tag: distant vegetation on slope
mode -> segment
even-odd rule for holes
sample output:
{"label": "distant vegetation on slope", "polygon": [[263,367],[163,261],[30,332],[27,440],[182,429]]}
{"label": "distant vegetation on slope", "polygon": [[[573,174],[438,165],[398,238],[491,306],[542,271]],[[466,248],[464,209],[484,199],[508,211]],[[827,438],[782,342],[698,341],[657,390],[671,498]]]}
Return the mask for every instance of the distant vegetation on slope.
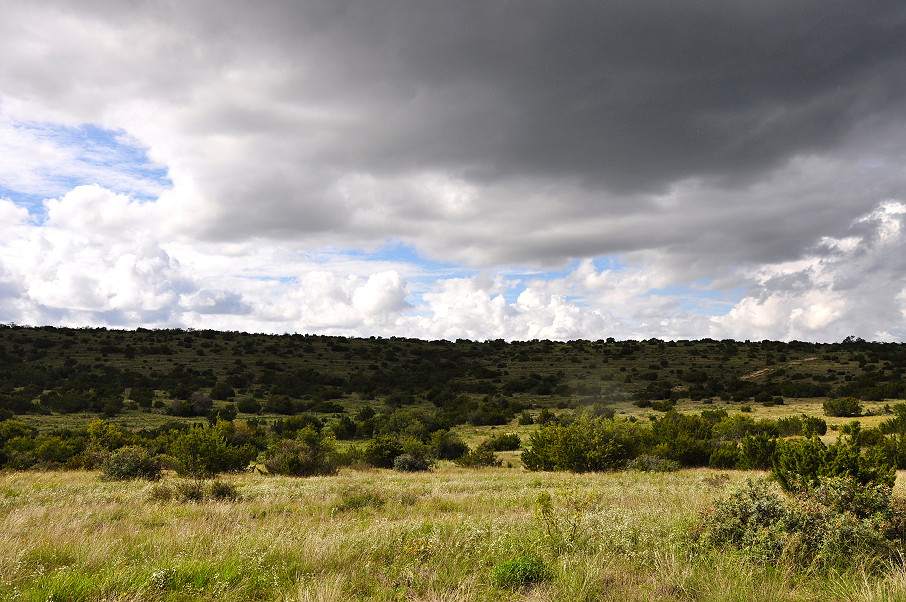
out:
{"label": "distant vegetation on slope", "polygon": [[[538,423],[522,459],[529,469],[589,471],[634,466],[774,467],[783,437],[823,435],[828,427],[820,417],[804,414],[756,419],[744,413],[753,405],[773,407],[808,397],[829,416],[862,414],[863,403],[904,398],[906,345],[848,340],[834,345],[794,342],[680,341],[434,341],[294,335],[276,336],[217,331],[36,328],[0,325],[0,462],[6,468],[99,467],[120,447],[141,446],[173,468],[212,474],[240,468],[255,460],[299,475],[357,463],[388,467],[427,468],[439,460],[455,460],[470,451],[457,434],[462,428]],[[850,446],[874,465],[906,467],[903,409],[895,403],[880,410],[896,416],[875,428],[847,427]],[[502,440],[494,440],[468,458],[493,465]],[[188,452],[191,444],[218,458],[207,468]],[[838,449],[818,441],[822,458]]]}

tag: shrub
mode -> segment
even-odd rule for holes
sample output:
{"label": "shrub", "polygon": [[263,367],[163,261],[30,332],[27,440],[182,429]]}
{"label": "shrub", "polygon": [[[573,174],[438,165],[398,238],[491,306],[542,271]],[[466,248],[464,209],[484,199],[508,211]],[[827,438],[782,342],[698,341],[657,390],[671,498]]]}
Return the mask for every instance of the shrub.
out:
{"label": "shrub", "polygon": [[680,469],[680,464],[674,460],[666,459],[659,456],[648,454],[643,454],[627,462],[626,467],[631,470],[635,470],[645,472],[674,472]]}
{"label": "shrub", "polygon": [[740,441],[739,460],[737,468],[744,469],[758,469],[767,470],[772,468],[774,454],[777,444],[777,438],[769,437],[763,433],[757,433],[755,436],[747,435]]}
{"label": "shrub", "polygon": [[334,475],[338,472],[337,466],[330,454],[333,449],[332,440],[323,436],[311,427],[305,427],[299,431],[296,440],[280,440],[269,448],[266,453],[265,465],[270,473],[296,476]]}
{"label": "shrub", "polygon": [[446,430],[442,429],[434,432],[430,435],[429,445],[431,452],[437,459],[446,460],[455,460],[467,452],[469,448],[458,435],[453,434]]}
{"label": "shrub", "polygon": [[506,433],[493,436],[481,444],[483,446],[495,451],[510,451],[520,449],[521,445],[520,437],[515,433]]}
{"label": "shrub", "polygon": [[535,419],[535,423],[543,425],[547,425],[551,423],[556,422],[557,418],[548,408],[543,408]]}
{"label": "shrub", "polygon": [[479,446],[463,455],[458,459],[454,460],[454,464],[461,467],[501,467],[502,461],[497,458],[493,450],[480,445]]}
{"label": "shrub", "polygon": [[850,477],[862,485],[876,483],[892,487],[895,477],[894,469],[890,466],[884,453],[874,450],[869,454],[861,454],[859,442],[861,430],[858,422],[854,421],[843,429],[848,436],[840,439],[830,446],[825,446],[817,436],[806,439],[785,440],[778,443],[775,454],[772,475],[785,490],[802,489],[815,484],[823,477]]}
{"label": "shrub", "polygon": [[172,486],[162,483],[158,483],[151,487],[148,493],[148,500],[158,502],[168,502],[176,497],[177,493]]}
{"label": "shrub", "polygon": [[212,477],[219,473],[238,470],[245,467],[258,453],[251,445],[240,447],[229,445],[217,429],[196,426],[179,436],[171,446],[171,453],[177,461],[177,473],[199,479]]}
{"label": "shrub", "polygon": [[144,408],[150,408],[154,399],[154,390],[147,387],[132,387],[129,397],[136,402],[140,406]]}
{"label": "shrub", "polygon": [[491,582],[498,587],[511,588],[547,581],[553,578],[553,572],[541,559],[531,555],[524,555],[500,562],[492,567],[490,575]]}
{"label": "shrub", "polygon": [[393,469],[397,471],[406,472],[418,472],[431,470],[431,462],[421,454],[405,453],[394,458]]}
{"label": "shrub", "polygon": [[237,403],[237,408],[239,412],[243,413],[256,414],[261,411],[261,404],[256,400],[252,398],[241,398]]}
{"label": "shrub", "polygon": [[843,398],[829,399],[823,403],[824,414],[831,417],[857,417],[862,415],[862,406],[858,399],[854,397],[841,397]]}
{"label": "shrub", "polygon": [[209,422],[212,426],[217,424],[219,422],[232,422],[237,417],[238,413],[237,406],[232,403],[227,403],[221,408],[214,408],[209,412],[207,417]]}
{"label": "shrub", "polygon": [[802,435],[806,437],[810,437],[815,434],[821,436],[827,433],[827,425],[824,419],[819,417],[803,414],[800,416],[791,416],[778,418],[776,422],[779,436]]}
{"label": "shrub", "polygon": [[761,563],[773,563],[782,557],[798,566],[816,568],[843,569],[867,561],[888,561],[897,554],[906,531],[906,511],[894,502],[890,487],[882,484],[861,484],[850,477],[831,477],[819,480],[795,494],[786,503],[770,490],[766,481],[748,481],[743,489],[718,502],[713,508],[704,513],[696,534],[698,541],[708,547],[734,548],[744,551]]}
{"label": "shrub", "polygon": [[181,502],[188,502],[192,501],[197,502],[204,500],[204,489],[200,483],[192,481],[184,481],[178,483],[176,486],[176,491]]}
{"label": "shrub", "polygon": [[530,435],[530,448],[523,452],[522,461],[528,470],[568,470],[574,472],[602,471],[621,468],[626,461],[636,456],[643,448],[650,431],[635,423],[624,421],[605,420],[601,418],[590,418],[584,414],[567,426],[554,423],[543,426]]}
{"label": "shrub", "polygon": [[709,461],[709,466],[713,468],[722,469],[732,469],[736,467],[740,459],[740,454],[737,445],[733,443],[734,444],[717,446],[711,454]]}
{"label": "shrub", "polygon": [[234,390],[228,383],[219,381],[215,383],[210,392],[211,399],[216,400],[225,400],[234,396],[235,394]]}
{"label": "shrub", "polygon": [[107,457],[103,464],[101,475],[102,479],[113,480],[146,479],[153,481],[159,480],[161,475],[161,461],[159,457],[154,455],[145,448],[140,446],[128,446],[119,449]]}
{"label": "shrub", "polygon": [[237,489],[233,484],[222,481],[216,480],[210,483],[210,497],[217,500],[238,500],[240,496]]}
{"label": "shrub", "polygon": [[389,436],[379,436],[374,438],[364,447],[362,460],[376,468],[393,468],[393,463],[395,458],[404,452],[402,445],[395,437]]}
{"label": "shrub", "polygon": [[745,550],[758,560],[769,562],[779,557],[783,547],[783,535],[781,527],[788,514],[787,508],[776,494],[765,479],[753,480],[749,478],[743,488],[726,498],[720,500],[711,508],[705,511],[695,534],[696,539],[706,547],[729,547]]}
{"label": "shrub", "polygon": [[337,439],[344,440],[352,439],[356,434],[357,427],[354,421],[348,416],[344,414],[333,423],[330,427]]}

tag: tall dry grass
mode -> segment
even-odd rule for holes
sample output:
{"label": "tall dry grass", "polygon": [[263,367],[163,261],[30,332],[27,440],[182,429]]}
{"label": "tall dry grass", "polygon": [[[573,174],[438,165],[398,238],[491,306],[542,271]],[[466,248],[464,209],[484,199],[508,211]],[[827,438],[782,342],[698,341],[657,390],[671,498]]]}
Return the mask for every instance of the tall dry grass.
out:
{"label": "tall dry grass", "polygon": [[[701,509],[742,482],[745,473],[690,470],[667,474],[622,473],[579,475],[501,469],[471,470],[443,467],[430,474],[401,474],[388,471],[342,472],[339,476],[298,479],[245,474],[227,478],[241,496],[239,500],[179,502],[173,476],[158,484],[102,482],[89,472],[0,473],[0,600],[225,600],[333,601],[344,600],[476,601],[539,600],[906,600],[906,573],[896,566],[886,574],[804,575],[774,567],[759,567],[738,556],[693,551],[685,537]],[[489,577],[495,564],[528,555],[541,559],[553,575],[547,581],[510,588],[496,587]],[[541,514],[538,496],[549,495],[549,512]]]}

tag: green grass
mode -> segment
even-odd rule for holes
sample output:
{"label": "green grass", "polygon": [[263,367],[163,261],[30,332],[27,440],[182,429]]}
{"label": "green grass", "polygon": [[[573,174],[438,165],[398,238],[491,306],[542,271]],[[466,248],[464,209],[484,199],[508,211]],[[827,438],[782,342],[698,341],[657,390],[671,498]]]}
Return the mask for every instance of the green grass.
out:
{"label": "green grass", "polygon": [[[158,484],[102,482],[90,472],[0,473],[0,599],[7,600],[438,600],[906,600],[906,573],[898,566],[881,575],[860,572],[825,575],[802,574],[785,568],[756,566],[739,555],[695,551],[686,538],[701,509],[736,487],[750,474],[699,469],[667,474],[618,473],[602,474],[529,473],[516,469],[463,470],[445,465],[430,474],[402,474],[389,471],[342,471],[339,476],[299,479],[240,474],[226,479],[240,492],[237,500],[192,503],[153,501],[152,489]],[[551,571],[543,579],[507,580],[500,576],[528,568],[505,564],[532,557]],[[538,499],[550,495],[550,512],[540,515]],[[177,480],[169,475],[163,485]]]}

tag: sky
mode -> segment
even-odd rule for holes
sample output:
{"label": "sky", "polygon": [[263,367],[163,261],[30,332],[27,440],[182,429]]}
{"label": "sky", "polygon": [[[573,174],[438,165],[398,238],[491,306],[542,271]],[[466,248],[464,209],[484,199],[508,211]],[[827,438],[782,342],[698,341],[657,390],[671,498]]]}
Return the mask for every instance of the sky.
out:
{"label": "sky", "polygon": [[900,1],[666,1],[406,0],[206,1],[0,0],[0,323],[115,328],[182,328],[438,339],[701,339],[840,341],[848,336],[884,341],[906,341],[906,4]]}

